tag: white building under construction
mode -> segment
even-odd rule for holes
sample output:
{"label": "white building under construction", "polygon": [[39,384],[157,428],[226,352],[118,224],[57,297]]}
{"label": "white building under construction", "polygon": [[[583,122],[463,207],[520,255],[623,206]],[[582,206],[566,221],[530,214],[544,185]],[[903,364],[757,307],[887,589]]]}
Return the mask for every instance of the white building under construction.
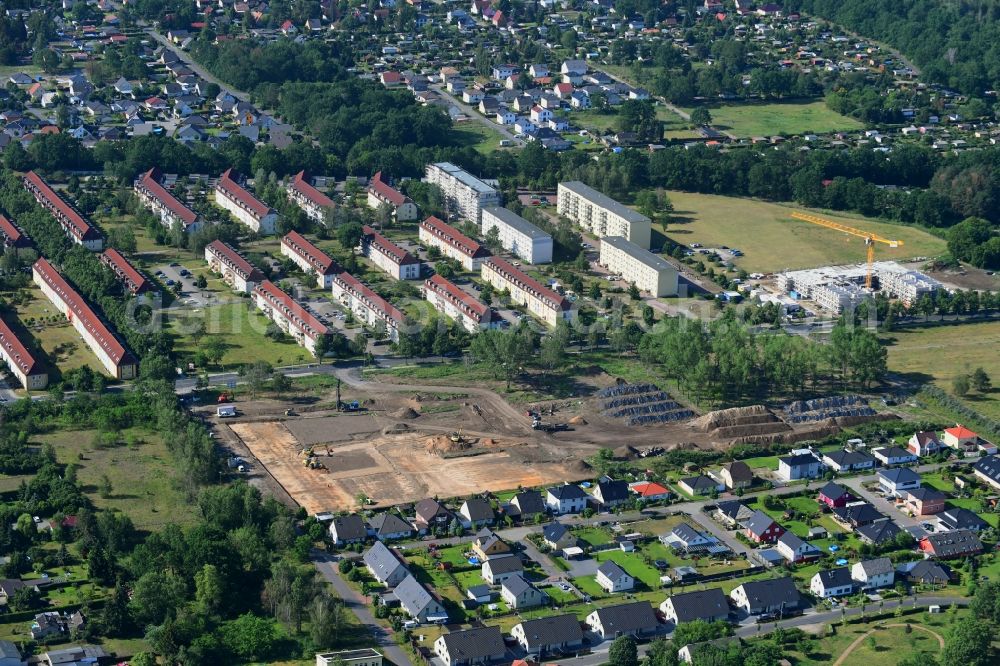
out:
{"label": "white building under construction", "polygon": [[[820,307],[838,314],[855,306],[867,296],[864,286],[868,267],[864,264],[848,266],[834,266],[787,272],[777,275],[776,282],[778,289],[798,299],[812,300]],[[918,271],[908,269],[895,262],[875,262],[872,266],[873,279],[883,293],[899,300],[908,307],[914,304],[925,294],[932,295],[943,287],[939,282]]]}

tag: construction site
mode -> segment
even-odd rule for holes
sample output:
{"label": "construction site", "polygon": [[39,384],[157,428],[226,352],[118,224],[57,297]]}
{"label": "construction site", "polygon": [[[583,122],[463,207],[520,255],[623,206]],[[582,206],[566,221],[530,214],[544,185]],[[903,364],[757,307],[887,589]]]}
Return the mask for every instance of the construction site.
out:
{"label": "construction site", "polygon": [[[870,295],[871,290],[877,290],[889,297],[897,299],[908,307],[914,304],[925,294],[932,296],[943,287],[938,281],[916,270],[909,269],[896,262],[882,261],[865,264],[823,267],[782,273],[776,276],[775,287],[781,294],[786,294],[796,301],[804,300],[813,302],[820,309],[839,314],[854,307]],[[865,286],[870,277],[871,289]]]}

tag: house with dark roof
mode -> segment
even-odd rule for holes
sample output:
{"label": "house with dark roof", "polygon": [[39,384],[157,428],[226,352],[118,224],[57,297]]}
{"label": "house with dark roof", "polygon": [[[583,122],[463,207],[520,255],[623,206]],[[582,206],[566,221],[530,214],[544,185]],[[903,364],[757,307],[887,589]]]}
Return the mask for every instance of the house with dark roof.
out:
{"label": "house with dark roof", "polygon": [[840,485],[833,482],[829,482],[821,488],[818,495],[818,501],[822,502],[831,508],[845,506],[853,497],[847,489]]}
{"label": "house with dark roof", "polygon": [[872,469],[875,464],[875,459],[870,455],[862,451],[842,450],[824,454],[823,461],[830,468],[838,472],[847,472],[868,469]]}
{"label": "house with dark roof", "polygon": [[502,557],[508,555],[511,551],[510,546],[498,535],[491,530],[484,528],[477,535],[472,547],[473,553],[479,558],[481,562],[498,557]]}
{"label": "house with dark roof", "polygon": [[995,489],[1000,490],[1000,457],[994,455],[991,455],[980,458],[973,466],[974,475],[988,485]]}
{"label": "house with dark roof", "polygon": [[744,534],[750,539],[757,543],[773,543],[786,531],[771,516],[760,510],[757,510],[742,524],[744,528]]}
{"label": "house with dark roof", "polygon": [[394,587],[409,575],[407,568],[398,555],[381,541],[376,541],[374,545],[363,555],[363,562],[368,570],[376,580],[390,588]]}
{"label": "house with dark roof", "polygon": [[796,563],[818,559],[823,553],[816,547],[787,530],[777,539],[776,549],[787,562]]}
{"label": "house with dark roof", "polygon": [[882,465],[887,467],[915,462],[920,458],[910,451],[897,446],[890,446],[876,448],[872,450],[872,454]]}
{"label": "house with dark roof", "polygon": [[715,514],[716,519],[730,527],[734,527],[744,522],[753,515],[753,511],[739,500],[717,502]]}
{"label": "house with dark roof", "polygon": [[633,589],[635,581],[634,577],[629,574],[618,564],[611,560],[605,560],[597,570],[596,579],[598,585],[608,593],[624,592]]}
{"label": "house with dark roof", "polygon": [[589,495],[582,490],[578,485],[568,483],[560,486],[554,486],[547,489],[545,503],[551,512],[557,514],[579,513],[587,508]]}
{"label": "house with dark roof", "polygon": [[394,588],[394,593],[404,611],[414,620],[421,623],[440,623],[447,622],[448,618],[447,613],[441,602],[410,574]]}
{"label": "house with dark roof", "polygon": [[532,519],[537,515],[545,512],[545,505],[541,495],[538,491],[532,490],[518,492],[511,500],[510,505],[517,508],[517,514],[523,520]]}
{"label": "house with dark roof", "polygon": [[909,468],[893,468],[879,470],[877,476],[881,489],[887,494],[893,497],[904,497],[908,491],[921,487],[921,478],[918,473]]}
{"label": "house with dark roof", "polygon": [[699,620],[710,622],[727,620],[730,612],[729,604],[726,596],[720,588],[710,588],[701,590],[672,595],[661,603],[660,608],[666,621],[677,624]]}
{"label": "house with dark roof", "polygon": [[897,566],[896,571],[900,578],[910,583],[944,585],[949,583],[952,575],[950,568],[932,560],[923,560],[904,563]]}
{"label": "house with dark roof", "polygon": [[523,621],[511,628],[511,635],[529,655],[540,658],[544,655],[571,651],[581,648],[584,643],[584,634],[580,624],[575,615],[571,614],[564,614]]}
{"label": "house with dark roof", "polygon": [[949,508],[938,514],[939,526],[947,530],[969,530],[975,532],[980,532],[989,527],[989,524],[977,514],[965,508]]}
{"label": "house with dark roof", "polygon": [[881,557],[855,563],[851,569],[851,578],[864,590],[872,590],[892,586],[894,582],[895,570],[890,559],[886,557]]}
{"label": "house with dark roof", "polygon": [[735,607],[744,610],[747,614],[756,615],[766,613],[785,613],[798,609],[802,602],[802,598],[791,577],[776,578],[745,582],[737,587],[730,593],[730,597]]}
{"label": "house with dark roof", "polygon": [[747,488],[751,486],[753,481],[753,474],[751,469],[744,461],[735,461],[724,465],[719,472],[719,476],[727,488],[734,490],[738,488]]}
{"label": "house with dark roof", "polygon": [[447,666],[470,666],[501,661],[506,657],[506,649],[500,629],[495,626],[482,626],[466,630],[447,633],[440,636],[434,643],[434,654]]}
{"label": "house with dark roof", "polygon": [[638,601],[629,603],[599,608],[588,615],[585,620],[591,631],[605,640],[614,639],[623,636],[644,637],[656,632],[660,626],[652,607],[648,601]]}
{"label": "house with dark roof", "polygon": [[454,515],[442,504],[435,499],[427,498],[416,503],[415,508],[415,522],[418,530],[424,531],[437,528],[447,528],[449,524],[454,519]]}
{"label": "house with dark roof", "polygon": [[917,456],[923,456],[932,455],[938,452],[943,446],[936,432],[921,431],[913,434],[907,444],[907,450]]}
{"label": "house with dark roof", "polygon": [[592,494],[600,504],[603,509],[609,509],[625,503],[629,500],[629,491],[628,484],[624,481],[602,481],[597,484]]}
{"label": "house with dark roof", "polygon": [[489,501],[482,498],[470,498],[464,502],[460,508],[459,513],[460,519],[464,526],[474,528],[478,528],[487,525],[492,525],[495,520],[495,515]]}
{"label": "house with dark roof", "polygon": [[823,462],[810,453],[801,453],[779,458],[779,464],[777,472],[778,477],[786,481],[789,481],[808,478],[816,478],[822,474],[825,467]]}
{"label": "house with dark roof", "polygon": [[409,538],[413,535],[414,531],[412,525],[396,514],[392,512],[384,512],[376,515],[369,520],[369,534],[380,540],[393,540]]}
{"label": "house with dark roof", "polygon": [[702,495],[708,495],[714,492],[721,492],[725,490],[725,485],[706,475],[703,474],[691,477],[680,480],[678,484],[681,489],[691,495],[697,496]]}
{"label": "house with dark roof", "polygon": [[947,532],[930,534],[919,540],[919,548],[930,557],[941,559],[948,559],[975,555],[983,552],[983,545],[976,533],[970,530],[959,529]]}
{"label": "house with dark roof", "polygon": [[868,503],[857,503],[833,509],[833,516],[837,521],[846,526],[855,529],[860,526],[867,525],[886,518],[885,516]]}
{"label": "house with dark roof", "polygon": [[25,663],[22,659],[20,652],[13,642],[3,639],[0,643],[0,666],[21,666]]}
{"label": "house with dark roof", "polygon": [[557,522],[553,522],[544,526],[542,532],[545,543],[554,551],[558,551],[577,546],[578,540],[567,525]]}
{"label": "house with dark roof", "polygon": [[868,544],[878,546],[885,544],[895,539],[902,530],[893,520],[879,520],[879,521],[858,527],[855,531],[861,541]]}
{"label": "house with dark roof", "polygon": [[813,576],[810,582],[810,591],[816,596],[823,599],[850,595],[854,588],[854,582],[847,567],[838,567],[838,568],[820,571]]}
{"label": "house with dark roof", "polygon": [[712,535],[697,530],[685,521],[674,527],[670,532],[660,536],[659,540],[665,545],[685,553],[690,553],[710,550],[719,545],[718,539]]}
{"label": "house with dark roof", "polygon": [[507,579],[515,575],[523,575],[523,564],[520,557],[513,555],[508,555],[484,561],[481,566],[481,574],[483,579],[491,585],[498,585]]}
{"label": "house with dark roof", "polygon": [[357,514],[352,514],[344,516],[338,516],[333,519],[329,528],[330,535],[335,545],[340,545],[364,542],[368,536],[368,530],[362,517]]}
{"label": "house with dark roof", "polygon": [[517,610],[543,605],[547,600],[547,596],[528,581],[521,575],[514,575],[502,581],[500,595],[510,609]]}
{"label": "house with dark roof", "polygon": [[947,496],[942,492],[934,488],[926,487],[921,487],[906,491],[904,498],[906,509],[916,516],[933,515],[942,512],[946,507]]}

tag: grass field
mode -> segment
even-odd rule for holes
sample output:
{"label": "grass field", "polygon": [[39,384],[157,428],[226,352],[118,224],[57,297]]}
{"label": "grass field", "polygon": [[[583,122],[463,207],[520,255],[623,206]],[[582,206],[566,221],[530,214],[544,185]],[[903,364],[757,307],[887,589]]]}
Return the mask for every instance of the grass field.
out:
{"label": "grass field", "polygon": [[487,155],[500,148],[500,142],[503,137],[499,132],[491,129],[476,119],[475,118],[454,126],[452,133],[460,145],[473,147],[480,153]]}
{"label": "grass field", "polygon": [[[106,371],[71,324],[62,316],[57,308],[44,296],[39,288],[33,284],[25,291],[31,296],[30,301],[16,307],[20,322],[26,326],[28,321],[33,319],[36,323],[43,318],[59,317],[57,323],[46,323],[29,329],[36,343],[62,372],[86,365],[103,375]],[[58,378],[58,374],[50,377],[50,383]]]}
{"label": "grass field", "polygon": [[[845,658],[842,666],[875,666],[895,664],[903,657],[918,653],[937,654],[940,650],[937,636],[946,636],[950,619],[948,613],[927,617],[923,614],[910,614],[900,618],[889,618],[874,622],[850,624],[844,627],[838,625],[836,635],[820,637],[808,655],[793,649],[784,654],[794,663],[802,666],[827,665],[836,662],[855,641],[862,637],[861,642]],[[908,622],[914,626],[913,632],[907,634],[903,626],[895,627],[886,625],[903,624]],[[875,641],[869,641],[866,637],[870,632]]]}
{"label": "grass field", "polygon": [[709,107],[713,127],[738,137],[746,137],[801,134],[856,130],[864,126],[861,122],[830,110],[822,100],[804,103],[793,102],[787,103],[727,104]]}
{"label": "grass field", "polygon": [[[90,499],[98,508],[119,510],[128,515],[139,529],[155,530],[168,523],[183,524],[193,520],[195,510],[177,483],[177,477],[164,442],[160,434],[133,429],[121,432],[122,444],[115,446],[98,446],[95,437],[96,431],[63,431],[37,436],[38,443],[52,443],[60,463],[78,465],[77,476],[82,487]],[[108,497],[101,497],[99,485],[104,474],[110,479],[112,491]],[[133,445],[126,445],[124,441],[132,441]]]}
{"label": "grass field", "polygon": [[[676,242],[687,245],[697,241],[708,247],[728,246],[741,249],[745,256],[736,259],[735,264],[750,272],[770,272],[827,265],[861,263],[865,258],[864,240],[804,222],[791,219],[789,214],[799,208],[749,199],[679,192],[669,192],[675,209],[674,220],[670,223],[666,235]],[[905,246],[898,248],[878,246],[876,259],[897,260],[921,256],[935,256],[945,251],[946,242],[919,229],[856,217],[820,212],[819,214],[829,219],[903,241]]]}
{"label": "grass field", "polygon": [[984,322],[947,326],[901,330],[888,336],[889,368],[894,371],[911,375],[917,380],[931,381],[950,393],[953,379],[960,374],[966,374],[981,366],[993,380],[994,388],[987,394],[970,393],[964,399],[972,408],[986,416],[1000,420],[1000,356],[997,352],[1000,347],[1000,322]]}

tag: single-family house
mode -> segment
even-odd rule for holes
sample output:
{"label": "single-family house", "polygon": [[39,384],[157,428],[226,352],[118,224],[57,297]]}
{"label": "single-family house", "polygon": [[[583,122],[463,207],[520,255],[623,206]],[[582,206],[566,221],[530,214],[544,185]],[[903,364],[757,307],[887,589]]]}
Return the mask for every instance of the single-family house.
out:
{"label": "single-family house", "polygon": [[408,538],[413,536],[414,530],[411,524],[395,513],[391,512],[384,512],[376,515],[369,520],[369,534],[380,540],[395,540]]}
{"label": "single-family house", "polygon": [[991,455],[980,458],[973,466],[973,471],[974,475],[992,488],[1000,490],[1000,457],[994,455]]}
{"label": "single-family house", "polygon": [[862,590],[872,590],[892,586],[894,582],[895,570],[890,559],[886,557],[881,557],[855,563],[851,569],[851,577]]}
{"label": "single-family house", "polygon": [[820,489],[817,500],[832,508],[839,507],[843,507],[854,498],[849,491],[844,487],[833,482],[829,482]]}
{"label": "single-family house", "polygon": [[947,497],[944,493],[936,489],[928,487],[919,487],[907,491],[904,497],[904,501],[906,509],[916,516],[932,515],[942,512],[945,508]]}
{"label": "single-family house", "polygon": [[479,558],[481,562],[491,559],[508,555],[511,551],[510,547],[499,535],[488,529],[482,529],[477,535],[472,547],[473,553]]}
{"label": "single-family house", "polygon": [[946,532],[930,534],[920,539],[919,548],[929,557],[941,559],[948,559],[980,554],[983,550],[983,545],[975,531],[960,529]]}
{"label": "single-family house", "polygon": [[944,431],[942,441],[943,445],[957,450],[962,453],[971,453],[976,451],[979,438],[977,434],[969,429],[959,424]]}
{"label": "single-family house", "polygon": [[704,590],[700,590],[672,595],[661,603],[660,609],[666,621],[678,624],[699,620],[708,622],[725,621],[728,617],[731,610],[726,596],[720,588],[709,588]]}
{"label": "single-family house", "polygon": [[771,516],[760,510],[756,510],[743,524],[745,535],[756,543],[773,543],[786,531]]}
{"label": "single-family house", "polygon": [[638,601],[606,607],[595,610],[586,617],[585,621],[591,631],[605,640],[611,640],[622,636],[645,637],[657,631],[659,624],[654,610],[648,601]]}
{"label": "single-family house", "polygon": [[415,506],[415,522],[418,530],[423,531],[438,528],[447,528],[454,518],[454,515],[437,500],[428,498],[417,502]]}
{"label": "single-family house", "polygon": [[678,484],[681,489],[691,495],[708,495],[714,492],[721,492],[725,490],[725,485],[706,475],[703,474],[691,477],[680,480]]}
{"label": "single-family house", "polygon": [[629,574],[618,564],[611,560],[605,560],[598,569],[596,575],[596,580],[599,586],[607,592],[612,593],[628,591],[634,588],[635,578]]}
{"label": "single-family house", "polygon": [[715,544],[717,540],[697,530],[687,523],[683,522],[676,526],[667,534],[661,536],[660,539],[664,544],[670,546],[676,550],[681,550],[685,552],[697,552],[708,548]]}
{"label": "single-family house", "polygon": [[517,513],[522,520],[533,519],[536,515],[545,513],[545,504],[540,493],[534,490],[528,490],[517,493],[511,500],[510,504],[518,509]]}
{"label": "single-family house", "polygon": [[870,545],[879,546],[893,541],[902,530],[893,520],[880,520],[879,521],[858,527],[855,531],[861,541]]}
{"label": "single-family house", "polygon": [[495,598],[495,594],[490,586],[486,584],[481,584],[479,585],[473,585],[466,588],[466,598],[479,604],[491,603]]}
{"label": "single-family house", "polygon": [[506,654],[506,648],[501,631],[498,627],[485,625],[465,630],[451,632],[439,636],[433,645],[434,653],[445,666],[470,666],[493,663],[503,660]]}
{"label": "single-family house", "polygon": [[399,601],[402,609],[415,621],[422,623],[440,623],[447,622],[448,618],[447,613],[441,602],[411,575],[407,575],[394,589],[394,594]]}
{"label": "single-family house", "polygon": [[900,578],[910,583],[923,584],[945,585],[949,583],[952,575],[950,568],[933,560],[922,559],[898,565],[896,571]]}
{"label": "single-family house", "polygon": [[642,501],[655,501],[668,499],[671,493],[669,489],[658,483],[645,481],[630,484],[631,491]]}
{"label": "single-family house", "polygon": [[877,474],[880,488],[887,494],[894,497],[902,497],[909,491],[920,487],[921,483],[921,478],[918,473],[909,468],[894,468],[880,470]]}
{"label": "single-family house", "polygon": [[344,516],[338,516],[334,518],[329,527],[329,531],[334,544],[339,546],[347,544],[364,542],[368,536],[368,530],[362,517],[356,513]]}
{"label": "single-family house", "polygon": [[518,574],[504,579],[501,584],[500,596],[507,604],[510,609],[517,610],[543,605],[547,600],[547,596],[528,581],[522,575]]}
{"label": "single-family house", "polygon": [[546,494],[546,504],[551,512],[557,514],[579,513],[584,510],[587,506],[589,496],[577,485],[568,483],[560,486],[554,486],[547,489]]}
{"label": "single-family house", "polygon": [[787,530],[786,532],[779,537],[776,544],[776,549],[789,563],[796,563],[818,559],[823,553],[816,547]]}
{"label": "single-family house", "polygon": [[752,485],[753,479],[753,474],[751,468],[744,461],[735,461],[724,465],[719,472],[721,478],[726,487],[732,490],[740,488],[748,488]]}
{"label": "single-family house", "polygon": [[834,508],[833,513],[834,519],[852,529],[865,525],[887,518],[869,503],[859,502],[844,507]]}
{"label": "single-family house", "polygon": [[376,541],[374,545],[364,554],[363,561],[367,569],[378,582],[392,588],[399,584],[409,573],[404,563],[394,551],[380,541]]}
{"label": "single-family house", "polygon": [[19,650],[13,642],[3,639],[0,643],[0,666],[24,666],[25,661],[23,661]]}
{"label": "single-family house", "polygon": [[716,519],[730,527],[734,527],[744,522],[753,515],[753,511],[740,500],[730,500],[717,503],[715,514]]}
{"label": "single-family house", "polygon": [[744,610],[747,614],[756,615],[767,613],[784,613],[798,609],[801,603],[801,596],[796,587],[794,581],[790,576],[776,579],[768,579],[746,582],[735,588],[730,594],[730,598],[736,608]]}
{"label": "single-family house", "polygon": [[988,528],[989,524],[977,514],[965,508],[949,508],[938,514],[939,527],[948,530],[967,530],[978,532]]}
{"label": "single-family house", "polygon": [[465,526],[475,528],[493,524],[496,518],[491,505],[488,500],[481,498],[470,498],[463,503],[459,510],[460,520]]}
{"label": "single-family house", "polygon": [[523,575],[523,565],[520,556],[510,554],[505,556],[494,558],[483,562],[481,566],[481,574],[483,579],[492,585],[498,585],[507,579],[515,575]]}
{"label": "single-family house", "polygon": [[906,464],[918,461],[918,456],[910,451],[897,446],[889,446],[876,448],[872,450],[872,455],[884,466],[892,466]]}
{"label": "single-family house", "polygon": [[578,541],[576,536],[572,532],[569,527],[564,524],[557,522],[553,522],[544,526],[542,532],[545,543],[554,551],[560,551],[564,549],[577,546]]}
{"label": "single-family house", "polygon": [[782,480],[789,481],[810,478],[816,478],[822,474],[825,464],[811,453],[799,453],[779,458],[779,465],[777,474]]}
{"label": "single-family house", "polygon": [[602,508],[609,509],[625,503],[629,500],[629,490],[627,482],[623,481],[602,481],[597,484],[592,494],[600,504]]}
{"label": "single-family house", "polygon": [[511,635],[529,655],[539,658],[547,654],[560,653],[578,649],[584,645],[584,634],[579,621],[574,614],[565,614],[524,621],[511,628]]}
{"label": "single-family house", "polygon": [[874,468],[875,459],[870,455],[862,451],[850,450],[842,450],[824,454],[823,461],[830,468],[838,472],[844,472],[855,471]]}
{"label": "single-family house", "polygon": [[908,441],[907,446],[907,450],[920,457],[933,455],[939,451],[943,446],[940,441],[936,432],[922,431],[913,434]]}
{"label": "single-family house", "polygon": [[838,567],[838,568],[820,571],[813,576],[810,582],[810,591],[816,596],[823,599],[834,597],[841,597],[849,595],[853,592],[854,584],[850,570],[846,567]]}

